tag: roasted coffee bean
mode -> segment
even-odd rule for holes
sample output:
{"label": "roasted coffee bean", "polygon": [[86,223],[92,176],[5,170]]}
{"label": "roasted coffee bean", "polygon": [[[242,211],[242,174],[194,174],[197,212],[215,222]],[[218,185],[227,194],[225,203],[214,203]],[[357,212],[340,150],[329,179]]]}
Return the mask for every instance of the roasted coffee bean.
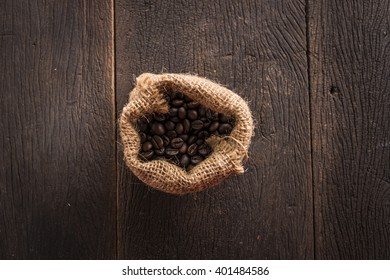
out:
{"label": "roasted coffee bean", "polygon": [[162,135],[161,137],[163,141],[163,145],[164,147],[169,145],[170,141],[169,137],[166,135]]}
{"label": "roasted coffee bean", "polygon": [[204,139],[201,139],[197,138],[199,139],[195,142],[197,144],[195,145],[199,145],[198,146],[204,143]]}
{"label": "roasted coffee bean", "polygon": [[158,114],[154,114],[154,119],[159,122],[164,122],[166,120],[166,116],[164,114],[156,113]]}
{"label": "roasted coffee bean", "polygon": [[195,101],[191,101],[187,103],[187,107],[190,109],[194,109],[198,107],[199,105],[199,103]]}
{"label": "roasted coffee bean", "polygon": [[181,121],[181,119],[177,117],[171,117],[170,120],[175,123],[177,123]]}
{"label": "roasted coffee bean", "polygon": [[202,160],[203,162],[203,157],[199,155],[195,155],[191,157],[191,164],[196,165],[200,163]]}
{"label": "roasted coffee bean", "polygon": [[206,109],[206,114],[207,118],[209,118],[211,120],[217,120],[218,118],[218,113],[214,112],[209,109]]}
{"label": "roasted coffee bean", "polygon": [[166,161],[166,158],[163,156],[158,156],[153,159],[155,160],[162,160]]}
{"label": "roasted coffee bean", "polygon": [[157,147],[155,147],[155,144],[154,146],[153,142],[152,143],[155,148],[162,148],[164,145],[162,137],[158,136],[159,135],[154,135],[153,138],[152,142],[153,140],[155,142]]}
{"label": "roasted coffee bean", "polygon": [[225,123],[231,122],[231,118],[230,117],[225,115],[221,113],[218,114],[219,118],[219,121]]}
{"label": "roasted coffee bean", "polygon": [[186,143],[184,142],[182,146],[179,150],[180,153],[183,154],[187,153],[187,149],[188,147]]}
{"label": "roasted coffee bean", "polygon": [[204,106],[201,105],[197,107],[198,114],[201,118],[202,117],[206,115],[206,110]]}
{"label": "roasted coffee bean", "polygon": [[187,153],[189,156],[193,156],[197,153],[198,147],[195,143],[191,145],[187,148]]}
{"label": "roasted coffee bean", "polygon": [[140,135],[141,143],[143,143],[147,141],[147,136],[144,132],[140,132],[139,135]]}
{"label": "roasted coffee bean", "polygon": [[184,143],[185,142],[188,140],[189,136],[188,134],[182,134],[178,136],[182,139],[183,139]]}
{"label": "roasted coffee bean", "polygon": [[230,124],[226,123],[225,124],[221,124],[218,130],[219,133],[222,134],[229,134],[232,130],[232,126]]}
{"label": "roasted coffee bean", "polygon": [[203,128],[203,122],[200,120],[196,120],[191,123],[191,128],[194,130],[198,130]]}
{"label": "roasted coffee bean", "polygon": [[178,112],[178,108],[171,107],[169,110],[169,116],[173,117],[176,116],[177,116]]}
{"label": "roasted coffee bean", "polygon": [[203,156],[208,156],[211,152],[211,147],[207,144],[205,143],[198,147],[198,153]]}
{"label": "roasted coffee bean", "polygon": [[146,158],[146,160],[150,160],[152,159],[154,155],[154,151],[152,149],[151,151],[147,151],[147,152],[140,153],[141,158],[145,160]]}
{"label": "roasted coffee bean", "polygon": [[187,171],[191,171],[195,166],[191,164],[190,163],[187,167]]}
{"label": "roasted coffee bean", "polygon": [[176,95],[178,99],[184,99],[185,95],[184,94],[180,92],[176,92]]}
{"label": "roasted coffee bean", "polygon": [[182,138],[175,138],[171,140],[171,145],[172,147],[177,149],[181,147],[182,147],[182,146],[184,142]]}
{"label": "roasted coffee bean", "polygon": [[179,107],[183,105],[184,104],[184,100],[180,99],[175,99],[171,101],[172,106]]}
{"label": "roasted coffee bean", "polygon": [[211,122],[212,121],[208,119],[204,120],[200,119],[203,121],[203,126],[204,128],[208,128],[210,126]]}
{"label": "roasted coffee bean", "polygon": [[197,138],[197,136],[196,135],[193,135],[189,136],[188,142],[187,140],[188,145],[190,145],[196,142]]}
{"label": "roasted coffee bean", "polygon": [[182,123],[177,123],[175,127],[175,130],[177,134],[182,134],[184,130],[184,127]]}
{"label": "roasted coffee bean", "polygon": [[185,108],[184,107],[180,107],[178,111],[178,117],[181,119],[185,119],[187,114],[187,112]]}
{"label": "roasted coffee bean", "polygon": [[192,120],[196,120],[198,118],[198,114],[196,110],[188,110],[187,115],[188,115],[188,119],[194,121]]}
{"label": "roasted coffee bean", "polygon": [[209,137],[209,133],[205,130],[200,131],[197,135],[199,137],[197,138],[203,139],[207,139]]}
{"label": "roasted coffee bean", "polygon": [[188,166],[190,164],[190,160],[191,161],[189,156],[185,154],[183,154],[180,158],[180,166],[184,167],[184,168]]}
{"label": "roasted coffee bean", "polygon": [[154,134],[159,135],[163,135],[165,132],[165,128],[163,124],[156,122],[154,122],[151,127]]}
{"label": "roasted coffee bean", "polygon": [[152,143],[148,141],[149,142],[145,142],[142,146],[142,150],[145,152],[150,151],[153,147]]}
{"label": "roasted coffee bean", "polygon": [[167,157],[172,157],[177,155],[179,154],[179,150],[174,148],[168,147],[166,148],[165,149],[165,155],[169,156]]}
{"label": "roasted coffee bean", "polygon": [[165,128],[169,131],[169,130],[173,130],[175,127],[175,123],[171,121],[168,121],[164,123]]}
{"label": "roasted coffee bean", "polygon": [[175,156],[171,157],[169,157],[168,162],[173,163],[171,164],[179,165],[179,159]]}
{"label": "roasted coffee bean", "polygon": [[209,132],[213,133],[215,131],[219,128],[219,122],[215,121],[211,123],[208,129],[209,131]]}
{"label": "roasted coffee bean", "polygon": [[175,130],[170,130],[172,131],[168,131],[165,135],[170,139],[176,138],[177,136],[177,134]]}
{"label": "roasted coffee bean", "polygon": [[182,122],[184,129],[185,130],[182,132],[187,133],[190,131],[191,125],[190,121],[188,119],[184,119]]}
{"label": "roasted coffee bean", "polygon": [[165,152],[165,148],[163,146],[162,148],[154,150],[155,154],[159,156],[163,156]]}

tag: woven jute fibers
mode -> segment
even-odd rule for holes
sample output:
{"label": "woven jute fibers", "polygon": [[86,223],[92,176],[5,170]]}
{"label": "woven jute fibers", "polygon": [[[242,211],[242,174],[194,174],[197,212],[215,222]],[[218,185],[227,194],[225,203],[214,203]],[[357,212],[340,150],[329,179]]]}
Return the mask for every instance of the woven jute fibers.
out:
{"label": "woven jute fibers", "polygon": [[[218,184],[230,175],[244,172],[242,162],[247,156],[247,151],[250,144],[253,128],[253,122],[249,108],[245,101],[235,93],[207,79],[185,74],[163,74],[157,75],[145,73],[136,78],[136,87],[131,91],[128,104],[124,108],[120,120],[120,133],[124,149],[124,155],[127,165],[138,178],[148,185],[162,191],[173,194],[184,194],[203,190]],[[164,95],[168,90],[181,92],[197,102],[214,111],[235,117],[235,125],[230,135],[222,137],[218,136],[212,136],[206,141],[213,149],[212,154],[189,172],[175,165],[163,160],[155,160],[147,162],[141,161],[138,156],[141,147],[139,135],[135,127],[137,119],[153,112],[168,113],[168,105]]]}

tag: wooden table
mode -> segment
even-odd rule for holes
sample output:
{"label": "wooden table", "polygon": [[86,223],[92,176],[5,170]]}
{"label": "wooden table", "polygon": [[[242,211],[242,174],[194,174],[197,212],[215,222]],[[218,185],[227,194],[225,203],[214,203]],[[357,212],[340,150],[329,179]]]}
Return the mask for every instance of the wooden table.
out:
{"label": "wooden table", "polygon": [[[3,0],[0,4],[1,83],[0,116],[0,258],[7,259],[340,259],[390,259],[390,1],[338,1],[334,0],[280,1],[271,0],[217,1],[88,0],[80,1]],[[257,125],[244,175],[231,177],[218,187],[200,193],[178,197],[162,193],[145,186],[125,166],[118,130],[117,120],[138,75],[144,72],[162,72],[193,73],[218,81],[248,100]]]}

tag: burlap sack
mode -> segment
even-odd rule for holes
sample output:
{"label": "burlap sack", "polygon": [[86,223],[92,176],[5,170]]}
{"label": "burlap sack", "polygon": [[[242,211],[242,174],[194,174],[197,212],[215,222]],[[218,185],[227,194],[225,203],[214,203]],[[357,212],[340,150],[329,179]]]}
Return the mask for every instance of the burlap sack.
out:
{"label": "burlap sack", "polygon": [[[242,164],[243,159],[247,157],[247,151],[250,144],[253,128],[253,122],[250,111],[245,101],[235,93],[207,79],[185,74],[164,74],[156,75],[145,72],[136,79],[136,86],[130,93],[129,102],[124,108],[120,120],[120,133],[123,144],[125,160],[128,166],[137,177],[148,185],[162,191],[173,194],[183,194],[200,191],[218,184],[230,175],[244,172]],[[218,112],[234,116],[236,120],[235,125],[230,135],[222,137],[212,136],[206,141],[213,149],[213,153],[189,172],[164,160],[155,160],[147,162],[141,161],[138,156],[140,149],[140,138],[135,126],[137,119],[146,114],[154,112],[168,113],[168,104],[163,96],[168,88],[182,93],[206,107]]]}

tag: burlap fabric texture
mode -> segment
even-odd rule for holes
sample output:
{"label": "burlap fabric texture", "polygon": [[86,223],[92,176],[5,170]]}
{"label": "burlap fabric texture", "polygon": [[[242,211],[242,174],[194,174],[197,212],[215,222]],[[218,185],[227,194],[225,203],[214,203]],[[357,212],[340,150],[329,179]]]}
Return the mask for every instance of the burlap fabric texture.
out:
{"label": "burlap fabric texture", "polygon": [[[173,194],[184,194],[203,190],[218,184],[230,175],[244,172],[242,161],[248,157],[247,151],[250,144],[253,130],[253,122],[249,108],[245,101],[235,93],[207,79],[192,75],[182,74],[156,74],[145,73],[136,78],[136,86],[130,93],[129,102],[124,108],[120,118],[120,133],[123,145],[125,160],[128,166],[137,177],[148,185],[162,191]],[[154,112],[168,113],[168,105],[163,94],[169,89],[182,93],[206,107],[218,112],[236,117],[235,125],[230,135],[222,137],[218,136],[212,136],[206,141],[213,149],[212,154],[189,172],[175,165],[163,160],[155,160],[147,162],[141,161],[138,157],[141,145],[139,135],[135,128],[136,120],[145,115]]]}

